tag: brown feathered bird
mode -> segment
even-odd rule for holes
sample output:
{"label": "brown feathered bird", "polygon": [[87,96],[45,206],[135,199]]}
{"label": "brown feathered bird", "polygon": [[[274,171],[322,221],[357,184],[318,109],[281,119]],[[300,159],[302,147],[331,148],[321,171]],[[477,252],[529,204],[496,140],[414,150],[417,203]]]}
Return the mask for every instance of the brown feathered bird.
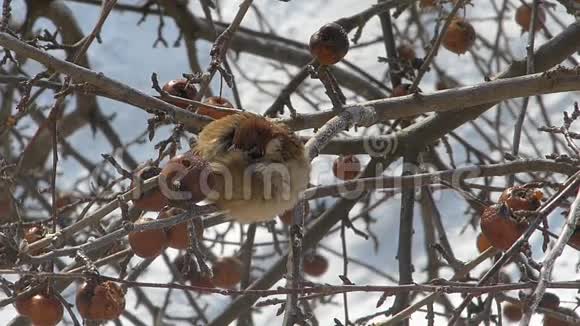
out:
{"label": "brown feathered bird", "polygon": [[242,223],[249,223],[268,220],[291,208],[297,203],[300,193],[305,190],[309,180],[310,163],[305,154],[303,143],[283,124],[274,122],[252,113],[245,112],[228,116],[212,122],[205,127],[200,134],[194,151],[209,162],[216,175],[216,186],[214,192],[207,197],[220,208],[227,211],[229,216]]}

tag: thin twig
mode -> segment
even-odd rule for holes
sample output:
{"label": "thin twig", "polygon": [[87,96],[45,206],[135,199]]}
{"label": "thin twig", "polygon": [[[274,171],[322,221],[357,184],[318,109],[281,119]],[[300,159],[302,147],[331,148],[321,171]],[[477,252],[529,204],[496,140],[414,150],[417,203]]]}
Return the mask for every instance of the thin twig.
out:
{"label": "thin twig", "polygon": [[556,259],[560,257],[568,241],[576,229],[577,223],[580,219],[580,191],[578,191],[575,199],[570,208],[570,212],[569,213],[562,231],[556,242],[556,243],[546,255],[543,261],[538,284],[534,291],[528,300],[531,303],[525,305],[524,313],[520,322],[520,326],[528,325],[545,292],[547,284],[550,280]]}

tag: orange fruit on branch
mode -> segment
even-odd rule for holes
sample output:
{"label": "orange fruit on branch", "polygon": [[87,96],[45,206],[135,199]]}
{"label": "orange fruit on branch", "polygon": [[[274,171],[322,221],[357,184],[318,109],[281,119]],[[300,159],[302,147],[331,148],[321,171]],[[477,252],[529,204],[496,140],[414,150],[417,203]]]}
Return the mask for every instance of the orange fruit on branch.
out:
{"label": "orange fruit on branch", "polygon": [[486,208],[483,213],[480,220],[480,224],[482,232],[489,241],[492,246],[498,249],[505,251],[509,249],[525,231],[528,223],[516,221],[512,216],[511,211],[507,205],[503,204],[496,204]]}
{"label": "orange fruit on branch", "polygon": [[315,254],[309,254],[305,255],[303,262],[304,273],[308,275],[318,277],[323,275],[328,269],[329,264],[327,259],[323,256],[319,254],[313,253]]}
{"label": "orange fruit on branch", "polygon": [[53,295],[42,294],[38,294],[31,297],[30,305],[29,309],[30,309],[28,316],[34,326],[57,326],[63,318],[64,310],[62,303]]}
{"label": "orange fruit on branch", "polygon": [[543,198],[543,194],[541,190],[535,188],[531,188],[523,186],[514,186],[508,188],[503,191],[498,200],[498,203],[502,204],[505,203],[512,211],[525,210],[536,210],[541,204],[540,200]]}
{"label": "orange fruit on branch", "polygon": [[349,43],[348,36],[343,27],[336,23],[330,23],[323,26],[311,36],[309,44],[310,51],[314,58],[322,65],[333,65],[340,61],[347,53],[349,49]]}
{"label": "orange fruit on branch", "polygon": [[[167,246],[168,240],[165,231],[161,229],[153,229],[141,231],[134,231],[129,233],[128,240],[131,248],[136,255],[143,258],[152,258],[156,257],[163,252],[163,251]],[[137,224],[146,223],[154,220],[150,218],[142,218],[134,222]]]}
{"label": "orange fruit on branch", "polygon": [[[279,217],[283,224],[288,225],[292,225],[293,221],[294,209],[291,209],[286,211],[282,214]],[[308,203],[306,201],[306,204],[304,210],[304,218],[306,221],[306,219],[310,214],[310,208]]]}
{"label": "orange fruit on branch", "polygon": [[[532,5],[526,3],[517,8],[515,15],[515,20],[517,24],[521,26],[522,31],[529,31],[529,27],[531,23],[532,19]],[[543,7],[540,3],[537,8],[537,14],[536,21],[534,27],[534,31],[539,31],[544,25],[546,18],[546,14]]]}
{"label": "orange fruit on branch", "polygon": [[479,252],[481,253],[488,249],[490,246],[491,248],[491,244],[487,238],[483,233],[479,233],[476,240],[477,247]]}
{"label": "orange fruit on branch", "polygon": [[[162,193],[158,186],[150,190],[142,192],[138,198],[134,198],[133,202],[136,207],[142,210],[149,211],[159,211],[163,209],[168,203],[167,199]],[[159,167],[148,166],[138,171],[135,175],[140,178],[143,182],[150,178],[157,176],[162,171]],[[135,185],[135,180],[130,184],[132,189]]]}
{"label": "orange fruit on branch", "polygon": [[360,162],[356,156],[350,155],[345,156],[341,156],[336,159],[333,164],[332,170],[335,177],[342,180],[350,180],[356,178],[360,174],[361,170],[361,166]]}
{"label": "orange fruit on branch", "polygon": [[175,156],[166,163],[159,175],[159,185],[161,193],[169,200],[186,200],[191,203],[196,203],[206,198],[206,196],[211,190],[214,184],[214,175],[208,162],[199,156],[191,152]]}
{"label": "orange fruit on branch", "polygon": [[415,51],[411,45],[407,44],[402,44],[397,47],[397,53],[400,60],[407,61],[412,61],[416,59],[416,55]]}
{"label": "orange fruit on branch", "polygon": [[214,106],[233,109],[235,108],[232,103],[226,99],[222,97],[217,96],[214,96],[206,98],[206,99],[202,102],[209,105],[201,105],[197,107],[196,112],[198,114],[207,116],[212,118],[216,120],[235,113],[234,111],[225,111],[219,110],[211,106]]}
{"label": "orange fruit on branch", "polygon": [[212,267],[213,275],[213,284],[218,287],[225,288],[232,288],[241,281],[242,273],[242,264],[240,260],[236,257],[222,257],[215,262]]}
{"label": "orange fruit on branch", "polygon": [[[168,240],[168,246],[172,248],[179,249],[187,249],[190,239],[187,222],[183,222],[168,228],[166,232]],[[185,212],[184,210],[177,208],[171,208],[160,212],[158,218],[161,219],[168,218]],[[195,218],[191,220],[193,224],[194,223],[196,235],[198,239],[202,239],[204,230],[203,221],[199,218]]]}
{"label": "orange fruit on branch", "polygon": [[80,314],[84,319],[91,320],[114,320],[118,318],[125,309],[125,294],[119,285],[111,281],[107,281],[100,283],[93,281],[87,281],[79,289],[76,296],[76,306]]}
{"label": "orange fruit on branch", "polygon": [[463,54],[474,45],[476,37],[476,32],[472,25],[464,19],[456,17],[451,22],[442,40],[443,46],[450,51],[457,54]]}
{"label": "orange fruit on branch", "polygon": [[[195,99],[197,94],[197,90],[195,86],[190,82],[186,79],[178,79],[167,82],[162,88],[162,90],[173,96],[179,97],[191,100]],[[166,101],[181,108],[185,108],[189,105],[179,102],[175,101],[171,99],[166,99]]]}
{"label": "orange fruit on branch", "polygon": [[515,304],[509,303],[507,303],[503,305],[503,313],[506,319],[512,322],[516,322],[520,320],[521,320],[523,313],[521,307]]}

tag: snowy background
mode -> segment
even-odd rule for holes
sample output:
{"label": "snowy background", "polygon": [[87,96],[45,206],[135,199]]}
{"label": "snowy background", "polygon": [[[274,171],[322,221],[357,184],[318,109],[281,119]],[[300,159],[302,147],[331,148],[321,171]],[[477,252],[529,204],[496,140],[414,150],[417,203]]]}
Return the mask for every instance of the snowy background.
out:
{"label": "snowy background", "polygon": [[[152,94],[150,78],[152,72],[157,72],[161,81],[173,79],[190,70],[183,43],[179,48],[152,47],[157,32],[158,18],[151,16],[142,24],[137,26],[140,15],[128,12],[113,11],[107,21],[101,34],[103,44],[94,42],[88,52],[92,69],[136,88]],[[292,1],[256,0],[255,4],[274,26],[276,34],[306,44],[311,34],[323,24],[368,8],[374,1],[352,0],[328,1]],[[381,240],[376,251],[373,242],[347,232],[349,256],[361,260],[396,278],[398,267],[396,257],[400,197],[396,195],[371,213],[378,222],[372,227]],[[476,257],[475,237],[478,231],[468,227],[464,233],[460,232],[470,217],[464,214],[465,204],[460,195],[451,191],[437,194],[437,203],[457,258],[467,261]],[[113,125],[124,141],[133,139],[144,130],[148,116],[145,112],[121,103],[99,98],[103,113],[116,115]],[[442,49],[436,60],[447,73],[466,85],[484,81],[483,77],[474,69],[470,55],[459,56]],[[382,42],[349,52],[346,58],[381,80],[386,67],[375,58],[385,55]],[[89,128],[83,128],[68,139],[75,148],[91,148],[82,152],[90,159],[100,162],[102,153],[111,153],[110,146],[99,132],[93,139]],[[288,81],[287,75],[268,65],[264,59],[242,53],[238,62],[250,77],[277,80],[283,85]],[[249,81],[238,77],[241,99],[246,109],[261,113],[272,103],[272,98],[256,89]],[[477,10],[469,6],[465,15],[472,19],[477,32],[486,39],[494,40],[497,25],[477,19],[489,17],[492,12],[488,1],[475,1]],[[417,204],[415,219],[414,253],[415,281],[424,282],[426,259],[420,210]],[[348,295],[351,320],[373,313],[379,294],[357,293]],[[577,280],[576,265],[579,255],[571,248],[566,248],[555,270],[556,280]],[[89,33],[97,20],[100,10],[96,6],[67,2],[85,33]],[[513,23],[513,10],[503,25],[510,38],[509,48],[516,57],[524,57],[527,34],[521,35],[519,26]],[[562,109],[570,109],[578,93],[550,95],[543,98],[555,123],[560,123]],[[393,284],[388,279],[354,264],[349,264],[349,279],[357,284]],[[334,301],[339,304],[319,305],[314,312],[321,325],[331,325],[333,318],[343,319],[342,298],[336,297]],[[316,159],[312,180],[313,184],[325,184],[337,182],[329,171],[334,156],[323,156]],[[324,276],[313,280],[320,283],[341,284],[337,275],[342,274],[342,258],[323,250],[319,252],[330,259],[330,269]],[[72,161],[62,161],[59,168],[65,175],[59,179],[60,187],[67,188],[86,171]],[[138,281],[172,281],[160,257]],[[283,318],[274,315],[279,306],[270,306],[253,315],[257,325],[279,325]],[[166,130],[157,134],[153,142],[132,150],[131,154],[140,162],[157,155],[152,145],[167,136]],[[210,318],[220,312],[230,299],[222,296],[206,295],[201,300],[210,303],[207,314]],[[180,292],[175,290],[169,310],[172,315],[186,315],[190,308]],[[360,42],[371,41],[382,34],[378,19],[374,18],[366,25]],[[230,21],[236,12],[239,1],[219,1],[224,21]],[[197,43],[201,67],[207,67],[210,43],[200,39]],[[164,35],[170,44],[179,36],[171,18],[166,18]],[[339,249],[341,245],[339,233],[335,233],[320,242],[325,246]],[[420,86],[425,93],[434,90],[435,75],[428,73]],[[150,299],[156,304],[162,304],[165,290],[147,289]],[[548,138],[536,133],[535,143],[547,154],[551,149]],[[0,324],[6,324],[16,313],[11,306],[0,311]],[[537,233],[531,240],[536,259],[541,259],[541,237]],[[258,29],[255,13],[250,11],[241,26]],[[468,126],[458,129],[459,134],[471,141],[478,136]],[[562,301],[575,302],[575,291],[557,291]],[[18,20],[24,16],[22,1],[15,0],[13,12]],[[568,23],[573,20],[557,5],[552,13]],[[301,113],[309,107],[297,97],[292,97],[293,105]],[[563,220],[560,214],[553,213],[550,224],[558,230]],[[506,137],[511,138],[513,123],[506,118],[503,126]],[[465,161],[465,153],[457,146],[454,155],[458,165]],[[424,315],[418,313],[411,320],[412,325],[425,325]],[[471,275],[477,277],[492,264],[488,261],[477,268]],[[272,237],[265,232],[259,232],[255,242],[268,242]],[[191,1],[190,7],[196,15],[203,15],[198,1]],[[74,288],[70,287],[63,293],[69,302],[74,302]],[[46,20],[39,20],[34,28],[55,28]],[[516,279],[519,274],[513,264],[503,268]],[[134,311],[135,299],[130,290],[126,307]],[[533,100],[528,110],[531,117],[540,114]],[[548,28],[555,34],[562,29],[548,19]],[[29,61],[25,66],[31,74],[40,68]],[[451,277],[451,269],[443,269],[441,277]],[[422,19],[434,19],[437,13],[426,13]],[[395,165],[385,173],[394,174],[400,173]],[[378,309],[387,309],[392,302],[391,298]],[[396,22],[402,25],[407,16],[403,14]],[[546,40],[541,35],[535,44],[540,45]],[[151,317],[139,314],[143,321],[149,322]],[[538,324],[542,317],[534,316],[533,323]],[[462,298],[458,295],[451,297],[456,303]],[[263,269],[270,261],[259,261]],[[177,250],[169,249],[172,257],[177,255]],[[226,250],[231,254],[236,247],[230,246]],[[485,151],[485,143],[475,144]],[[122,3],[139,4],[143,2],[125,1]],[[417,55],[425,55],[420,48]],[[298,70],[289,66],[291,73]],[[350,214],[358,214],[355,208]],[[444,319],[436,319],[438,325]],[[51,100],[47,93],[47,104]],[[527,138],[523,146],[525,151]]]}

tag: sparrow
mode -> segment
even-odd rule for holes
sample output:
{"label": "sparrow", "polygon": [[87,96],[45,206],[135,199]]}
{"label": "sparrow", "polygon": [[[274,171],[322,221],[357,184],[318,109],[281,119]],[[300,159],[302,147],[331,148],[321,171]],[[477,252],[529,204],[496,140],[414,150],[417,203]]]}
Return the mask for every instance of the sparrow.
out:
{"label": "sparrow", "polygon": [[295,206],[301,193],[307,187],[311,167],[302,143],[286,125],[269,120],[253,113],[245,112],[227,116],[209,123],[200,133],[193,152],[209,162],[215,177],[215,185],[211,194],[208,194],[208,198],[235,220],[242,223],[250,223],[269,220]]}

